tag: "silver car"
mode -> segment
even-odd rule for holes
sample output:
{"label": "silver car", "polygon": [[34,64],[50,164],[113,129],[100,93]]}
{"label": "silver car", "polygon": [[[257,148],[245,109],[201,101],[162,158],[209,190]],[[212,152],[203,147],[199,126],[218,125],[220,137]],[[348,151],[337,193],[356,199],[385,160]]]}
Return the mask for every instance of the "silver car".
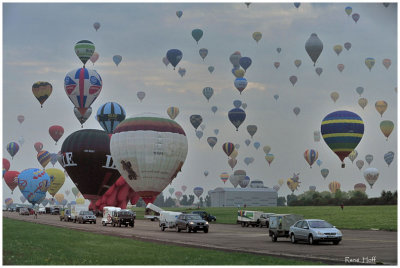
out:
{"label": "silver car", "polygon": [[295,243],[299,240],[307,241],[310,244],[315,244],[319,242],[332,242],[336,245],[339,244],[342,239],[342,235],[341,231],[337,229],[332,225],[324,220],[316,219],[307,219],[298,221],[290,227],[289,231],[292,244]]}

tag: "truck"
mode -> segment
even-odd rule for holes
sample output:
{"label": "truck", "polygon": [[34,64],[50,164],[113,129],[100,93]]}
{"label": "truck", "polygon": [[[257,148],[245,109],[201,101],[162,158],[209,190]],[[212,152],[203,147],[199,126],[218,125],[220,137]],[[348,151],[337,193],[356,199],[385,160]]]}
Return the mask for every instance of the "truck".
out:
{"label": "truck", "polygon": [[242,227],[247,227],[251,226],[254,227],[258,227],[260,223],[260,219],[261,215],[265,212],[259,211],[252,211],[240,210],[238,211],[237,222],[239,225],[240,223]]}
{"label": "truck", "polygon": [[112,211],[112,226],[114,227],[116,226],[121,227],[123,224],[126,228],[129,224],[133,229],[136,216],[136,213],[132,211],[129,209],[123,209],[119,210],[116,210]]}
{"label": "truck", "polygon": [[71,207],[69,208],[64,209],[60,216],[60,221],[62,221],[63,220],[68,222],[71,221],[76,223],[77,221],[77,216],[78,216],[80,211],[85,210],[87,210],[87,206],[83,205],[71,205]]}
{"label": "truck", "polygon": [[160,212],[165,210],[162,210],[164,209],[158,207],[151,203],[148,203],[146,207],[145,214],[144,213],[144,218],[149,219],[152,221],[159,220],[160,218]]}
{"label": "truck", "polygon": [[103,208],[103,214],[102,221],[102,225],[105,226],[108,224],[112,225],[112,215],[113,211],[118,211],[122,209],[119,207],[118,207],[107,206]]}
{"label": "truck", "polygon": [[277,214],[273,215],[269,215],[269,235],[271,238],[272,242],[276,242],[279,236],[280,237],[284,237],[289,238],[289,230],[290,226],[291,226],[299,220],[303,220],[303,216],[295,214]]}
{"label": "truck", "polygon": [[160,212],[160,219],[159,226],[161,229],[161,231],[163,231],[167,228],[177,228],[176,219],[177,221],[178,216],[182,214],[181,212],[165,211],[164,210]]}

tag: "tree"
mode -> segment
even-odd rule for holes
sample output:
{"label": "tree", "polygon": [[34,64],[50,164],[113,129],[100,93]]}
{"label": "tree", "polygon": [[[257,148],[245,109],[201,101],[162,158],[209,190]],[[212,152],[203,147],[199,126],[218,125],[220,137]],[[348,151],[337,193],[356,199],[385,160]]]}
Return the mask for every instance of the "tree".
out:
{"label": "tree", "polygon": [[180,203],[183,207],[184,206],[188,205],[188,199],[187,195],[183,195],[181,201],[180,199]]}
{"label": "tree", "polygon": [[204,198],[200,197],[199,202],[199,207],[203,207],[204,205],[203,199]]}
{"label": "tree", "polygon": [[136,207],[145,207],[146,205],[142,198],[139,198],[139,199],[136,204]]}
{"label": "tree", "polygon": [[286,198],[282,196],[280,197],[278,197],[277,202],[277,206],[285,206],[286,204]]}
{"label": "tree", "polygon": [[174,207],[175,205],[175,204],[174,200],[170,197],[169,197],[165,200],[164,207]]}
{"label": "tree", "polygon": [[207,207],[211,207],[211,199],[209,195],[208,194],[205,198],[205,204]]}
{"label": "tree", "polygon": [[155,205],[159,207],[164,207],[164,197],[162,191],[157,197],[153,203]]}
{"label": "tree", "polygon": [[189,200],[187,201],[187,205],[189,205],[189,206],[193,204],[195,197],[194,195],[189,195]]}
{"label": "tree", "polygon": [[291,195],[287,195],[287,202],[288,206],[293,205],[290,203],[297,201],[297,196],[292,193]]}

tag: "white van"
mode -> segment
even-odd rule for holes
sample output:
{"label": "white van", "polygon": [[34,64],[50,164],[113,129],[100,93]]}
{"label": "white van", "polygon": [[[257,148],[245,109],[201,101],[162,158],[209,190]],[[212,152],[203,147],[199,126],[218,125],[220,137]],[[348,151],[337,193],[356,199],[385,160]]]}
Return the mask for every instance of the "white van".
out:
{"label": "white van", "polygon": [[102,225],[105,226],[112,223],[112,215],[114,211],[119,211],[122,209],[119,207],[115,207],[107,206],[103,208],[103,212]]}
{"label": "white van", "polygon": [[176,221],[178,217],[178,216],[182,214],[182,212],[165,211],[161,211],[160,214],[160,223],[159,225],[161,229],[161,231],[163,231],[167,228],[176,228]]}

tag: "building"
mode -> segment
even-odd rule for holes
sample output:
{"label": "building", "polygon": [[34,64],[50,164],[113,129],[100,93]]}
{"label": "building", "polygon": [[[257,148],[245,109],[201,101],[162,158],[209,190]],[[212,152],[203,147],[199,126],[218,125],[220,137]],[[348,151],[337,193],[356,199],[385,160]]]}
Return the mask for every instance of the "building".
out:
{"label": "building", "polygon": [[264,187],[266,188],[220,188],[221,187],[209,191],[208,193],[211,199],[211,207],[237,207],[238,205],[242,207],[246,204],[246,206],[277,206],[277,201],[278,195],[276,191],[270,188]]}

